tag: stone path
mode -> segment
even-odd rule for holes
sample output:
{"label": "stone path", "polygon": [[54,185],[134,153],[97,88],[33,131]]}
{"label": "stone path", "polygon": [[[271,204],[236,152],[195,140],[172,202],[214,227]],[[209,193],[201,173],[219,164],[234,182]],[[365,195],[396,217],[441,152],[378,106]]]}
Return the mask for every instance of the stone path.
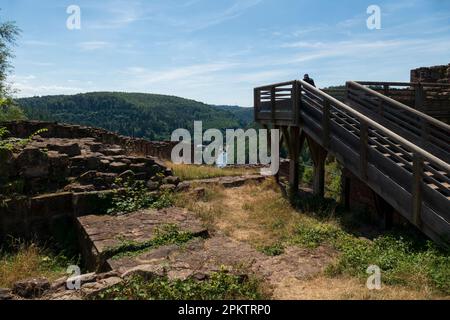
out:
{"label": "stone path", "polygon": [[142,243],[152,240],[155,236],[155,231],[166,225],[176,225],[179,230],[191,233],[198,236],[206,235],[207,231],[199,220],[182,209],[173,208],[159,210],[147,209],[121,216],[99,215],[90,215],[77,218],[77,223],[83,236],[80,245],[87,264],[88,268],[101,268],[112,269],[108,265],[104,266],[98,265],[103,258],[106,251],[127,242]]}
{"label": "stone path", "polygon": [[166,224],[172,224],[177,226],[179,230],[194,233],[197,237],[180,246],[175,244],[165,245],[143,251],[138,254],[124,255],[117,257],[107,257],[100,267],[105,271],[112,270],[125,277],[131,274],[136,274],[166,276],[170,279],[185,279],[192,277],[203,279],[212,272],[218,271],[224,268],[239,274],[255,274],[265,280],[269,286],[273,287],[287,278],[304,279],[319,273],[334,257],[333,252],[327,248],[322,248],[311,250],[294,247],[288,247],[283,254],[273,257],[265,255],[246,243],[235,240],[219,232],[210,234],[203,226],[201,221],[192,213],[184,209],[174,208],[160,210],[145,210],[123,216],[87,216],[78,218],[78,222],[85,235],[84,252],[91,252],[91,262],[99,263],[101,255],[109,248],[119,245],[124,241],[144,242],[154,238],[156,228]]}

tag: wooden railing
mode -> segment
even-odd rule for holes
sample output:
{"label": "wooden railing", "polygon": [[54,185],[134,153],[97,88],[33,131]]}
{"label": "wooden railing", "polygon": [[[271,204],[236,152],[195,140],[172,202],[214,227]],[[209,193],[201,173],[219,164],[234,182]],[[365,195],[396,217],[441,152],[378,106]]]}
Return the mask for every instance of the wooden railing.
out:
{"label": "wooden railing", "polygon": [[[401,135],[408,140],[420,145],[424,149],[450,163],[450,126],[447,124],[387,96],[364,85],[381,85],[377,82],[360,82],[348,81],[346,85],[346,103],[375,120],[379,123]],[[418,90],[423,90],[416,87],[416,103],[419,104],[418,100],[423,101],[422,94],[417,94]],[[412,85],[408,83],[395,83],[395,85]],[[393,83],[383,83],[386,88]],[[386,95],[390,89],[386,89]]]}
{"label": "wooden railing", "polygon": [[[450,244],[450,165],[444,160],[421,147],[409,141],[404,137],[351,106],[343,103],[303,81],[292,81],[290,82],[255,88],[255,119],[262,123],[280,125],[300,126],[305,133],[330,152],[334,154],[338,160],[395,208],[400,213],[433,239],[442,243]],[[292,94],[286,96],[277,97],[278,89],[287,86]],[[287,118],[286,109],[292,117],[298,113],[298,118]],[[410,112],[403,109],[404,113]]]}
{"label": "wooden railing", "polygon": [[355,81],[358,83],[397,101],[446,123],[450,123],[450,84],[440,83],[401,82],[384,82],[362,81]]}
{"label": "wooden railing", "polygon": [[258,87],[254,89],[254,103],[255,121],[262,121],[277,122],[277,124],[298,124],[299,106],[300,96],[298,84],[295,80],[289,82],[279,83],[267,86]]}

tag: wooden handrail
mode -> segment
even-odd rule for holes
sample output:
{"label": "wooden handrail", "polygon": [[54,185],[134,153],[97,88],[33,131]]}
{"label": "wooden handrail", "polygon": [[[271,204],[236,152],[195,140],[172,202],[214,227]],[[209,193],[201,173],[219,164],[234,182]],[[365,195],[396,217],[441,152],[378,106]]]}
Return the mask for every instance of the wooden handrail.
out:
{"label": "wooden handrail", "polygon": [[419,82],[387,82],[367,81],[351,81],[362,85],[375,86],[386,86],[384,85],[391,86],[419,86],[419,85],[427,87],[450,87],[450,84],[444,83],[439,83]]}
{"label": "wooden handrail", "polygon": [[397,101],[378,92],[365,86],[360,82],[351,81],[347,81],[347,84],[358,88],[373,95],[382,100],[383,100],[396,107],[411,113],[423,119],[437,127],[449,132],[450,132],[450,125],[440,121],[428,115],[408,106]]}
{"label": "wooden handrail", "polygon": [[429,161],[433,162],[441,167],[445,170],[450,172],[450,165],[428,152],[418,147],[404,138],[383,126],[361,113],[348,106],[336,99],[313,86],[302,80],[299,80],[299,83],[304,87],[313,92],[319,96],[329,101],[340,108],[344,110],[353,116],[359,119],[360,122],[364,122],[368,125],[382,132],[389,137],[396,140],[408,148],[414,153],[421,156],[425,159]]}
{"label": "wooden handrail", "polygon": [[257,90],[265,90],[273,88],[271,87],[276,87],[290,85],[295,83],[295,80],[292,81],[277,83],[269,85],[262,86],[254,88]]}

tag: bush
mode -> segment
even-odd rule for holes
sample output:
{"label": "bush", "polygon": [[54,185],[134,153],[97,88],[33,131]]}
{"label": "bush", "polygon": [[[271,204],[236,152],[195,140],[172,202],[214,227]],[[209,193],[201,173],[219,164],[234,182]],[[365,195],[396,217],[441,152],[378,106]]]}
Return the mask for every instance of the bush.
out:
{"label": "bush", "polygon": [[12,105],[6,105],[6,103],[11,103],[11,101],[1,100],[0,98],[0,122],[6,121],[21,120],[26,118],[23,112],[18,106]]}
{"label": "bush", "polygon": [[280,255],[284,253],[284,248],[283,244],[279,243],[275,243],[275,244],[263,247],[259,250],[263,253],[269,256],[276,256]]}
{"label": "bush", "polygon": [[109,289],[97,295],[94,299],[97,300],[234,300],[238,299],[255,300],[264,298],[259,287],[259,281],[253,277],[248,278],[235,275],[220,271],[221,272],[212,273],[208,279],[203,281],[199,281],[194,279],[180,280],[170,280],[167,278],[159,278],[157,277],[147,280],[139,276],[134,277]]}
{"label": "bush", "polygon": [[148,208],[162,209],[163,208],[172,206],[174,202],[173,194],[169,191],[166,191],[160,194],[149,192],[144,181],[129,180],[125,181],[117,178],[116,183],[120,189],[116,190],[113,196],[110,207],[107,211],[108,214],[122,214],[136,211],[141,209]]}
{"label": "bush", "polygon": [[438,247],[429,240],[424,240],[416,235],[398,231],[379,236],[372,240],[357,237],[344,231],[337,225],[326,222],[309,221],[298,225],[289,241],[294,244],[309,248],[314,248],[320,245],[326,244],[333,247],[340,252],[338,260],[326,269],[329,275],[343,275],[356,276],[362,279],[367,279],[367,266],[376,265],[382,270],[382,280],[385,284],[410,286],[417,289],[429,287],[445,294],[450,294],[450,251]]}

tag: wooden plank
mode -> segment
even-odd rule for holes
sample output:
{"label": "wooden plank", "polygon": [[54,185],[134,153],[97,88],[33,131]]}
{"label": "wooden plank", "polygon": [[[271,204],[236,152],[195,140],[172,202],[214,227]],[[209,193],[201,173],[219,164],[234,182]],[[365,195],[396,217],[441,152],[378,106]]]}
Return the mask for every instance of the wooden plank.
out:
{"label": "wooden plank", "polygon": [[422,196],[423,174],[423,159],[419,154],[414,154],[413,161],[413,188],[412,192],[413,208],[413,222],[416,226],[420,226],[421,222],[422,202]]}
{"label": "wooden plank", "polygon": [[422,219],[423,223],[420,229],[426,234],[435,241],[447,247],[450,242],[450,224],[446,221],[434,211],[426,205],[424,205]]}
{"label": "wooden plank", "polygon": [[323,135],[322,139],[324,148],[328,148],[329,147],[330,139],[330,103],[329,101],[325,101],[323,107],[323,122],[322,120]]}
{"label": "wooden plank", "polygon": [[363,181],[367,181],[367,177],[368,155],[368,125],[366,122],[362,121],[360,124],[360,174],[362,178],[363,176]]}
{"label": "wooden plank", "polygon": [[296,195],[298,191],[299,177],[299,159],[301,144],[303,143],[301,137],[299,128],[294,126],[289,128],[289,135],[290,139],[289,150],[289,160],[290,158],[289,167],[289,177],[290,191],[291,195]]}
{"label": "wooden plank", "polygon": [[438,192],[432,189],[428,185],[424,184],[422,186],[422,197],[423,203],[428,206],[436,212],[439,213],[442,218],[446,220],[450,223],[450,217],[449,200],[445,196]]}

